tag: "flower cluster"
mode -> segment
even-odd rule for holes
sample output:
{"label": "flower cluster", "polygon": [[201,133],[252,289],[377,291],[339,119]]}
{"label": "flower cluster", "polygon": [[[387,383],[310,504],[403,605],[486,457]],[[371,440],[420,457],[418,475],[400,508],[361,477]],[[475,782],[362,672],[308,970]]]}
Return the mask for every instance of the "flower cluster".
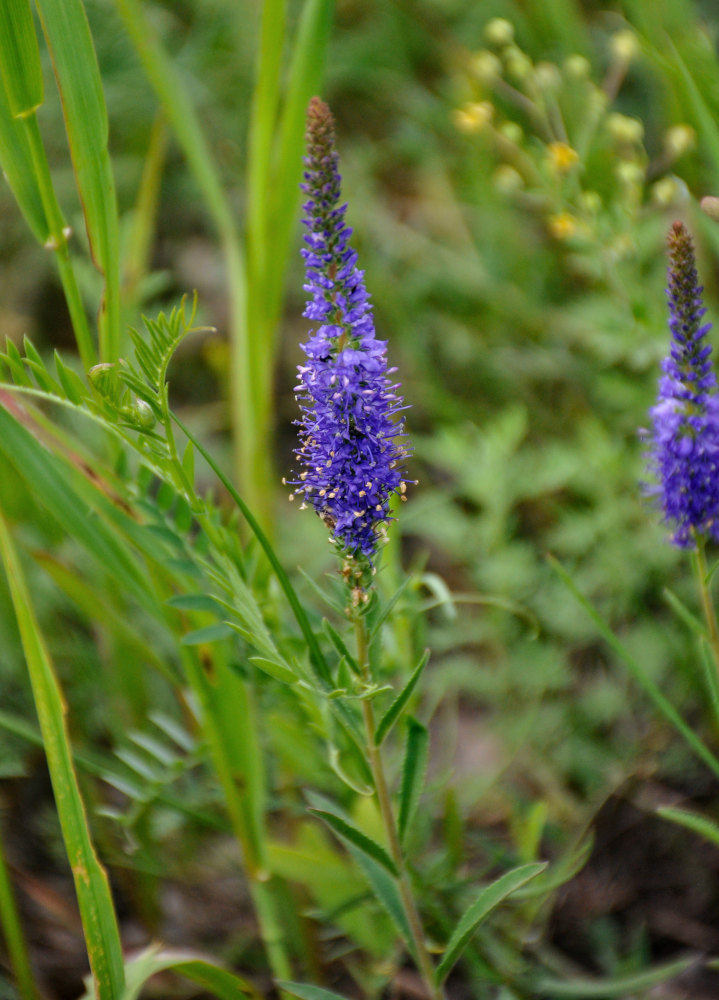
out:
{"label": "flower cluster", "polygon": [[675,222],[668,237],[669,261],[667,294],[670,314],[669,325],[672,336],[671,352],[663,362],[657,402],[650,412],[653,425],[648,465],[660,484],[650,491],[659,496],[665,520],[674,524],[673,543],[680,547],[692,547],[694,533],[719,539],[719,395],[710,357],[712,348],[704,341],[711,324],[700,323],[704,315],[691,238],[683,223]]}
{"label": "flower cluster", "polygon": [[344,558],[344,576],[357,593],[362,593],[390,515],[390,498],[395,492],[403,496],[406,488],[402,467],[407,451],[402,441],[405,427],[399,413],[405,406],[388,376],[395,370],[387,368],[385,342],[377,340],[363,272],[357,268],[357,254],[348,246],[351,233],[344,220],[346,205],[339,205],[340,177],[334,142],[334,121],[327,105],[313,97],[308,110],[306,170],[302,187],[308,197],[304,205],[306,283],[303,288],[311,295],[303,315],[318,324],[303,347],[308,362],[298,367],[299,383],[295,390],[302,413],[298,422],[301,446],[295,451],[303,470],[291,484],[310,503],[331,531],[331,537]]}

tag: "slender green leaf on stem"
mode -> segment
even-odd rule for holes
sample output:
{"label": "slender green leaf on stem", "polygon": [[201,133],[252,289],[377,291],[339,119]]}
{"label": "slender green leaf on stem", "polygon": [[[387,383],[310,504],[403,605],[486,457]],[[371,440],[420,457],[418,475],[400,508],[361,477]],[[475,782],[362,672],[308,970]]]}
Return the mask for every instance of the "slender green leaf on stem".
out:
{"label": "slender green leaf on stem", "polygon": [[347,644],[334,626],[327,618],[322,618],[322,626],[327,634],[330,641],[340,655],[343,656],[351,668],[353,673],[359,674],[360,670],[356,660],[347,647]]}
{"label": "slender green leaf on stem", "polygon": [[26,484],[32,495],[38,498],[69,535],[79,540],[106,570],[110,572],[124,590],[145,604],[150,594],[147,581],[129,553],[127,547],[100,519],[90,516],[85,506],[73,490],[71,478],[60,459],[43,447],[31,432],[9,413],[4,405],[0,405],[0,453]]}
{"label": "slender green leaf on stem", "polygon": [[30,963],[28,950],[5,859],[3,844],[0,837],[0,925],[17,987],[20,1000],[39,1000],[40,994],[35,983]]}
{"label": "slender green leaf on stem", "polygon": [[407,720],[407,739],[402,776],[398,822],[399,841],[404,844],[406,834],[411,825],[421,794],[424,782],[428,758],[429,734],[426,727],[410,716]]}
{"label": "slender green leaf on stem", "polygon": [[94,261],[105,280],[104,299],[100,315],[100,355],[102,361],[114,361],[120,352],[119,230],[114,182],[108,148],[108,120],[99,68],[84,6],[81,0],[35,0],[50,52],[61,98],[67,134],[90,246]]}
{"label": "slender green leaf on stem", "polygon": [[118,928],[107,876],[95,853],[73,765],[69,739],[65,722],[65,709],[62,695],[36,619],[20,562],[13,545],[4,517],[0,514],[0,553],[4,564],[28,668],[65,846],[72,869],[89,958],[99,1000],[120,1000],[124,986],[123,957]]}
{"label": "slender green leaf on stem", "polygon": [[411,928],[406,915],[401,895],[394,877],[388,873],[387,869],[376,862],[363,851],[348,842],[348,849],[367,881],[373,893],[380,904],[389,916],[413,958],[417,961],[416,951]]}
{"label": "slender green leaf on stem", "polygon": [[599,979],[576,979],[559,980],[544,978],[537,983],[536,992],[553,1000],[560,998],[574,998],[578,1000],[608,1000],[613,997],[619,1000],[639,994],[643,994],[654,986],[680,975],[699,961],[695,956],[689,956],[640,973]]}
{"label": "slender green leaf on stem", "polygon": [[528,863],[506,873],[481,891],[478,897],[461,918],[451,936],[442,959],[436,971],[437,983],[443,982],[466,947],[478,926],[488,915],[493,910],[517,889],[546,869],[546,863]]}
{"label": "slender green leaf on stem", "polygon": [[703,760],[715,775],[719,776],[719,761],[692,731],[634,657],[618,638],[607,623],[578,589],[569,574],[553,557],[549,556],[548,561],[567,587],[595,624],[600,634],[628,668],[634,678],[641,686],[660,712],[676,728],[699,758]]}
{"label": "slender green leaf on stem", "polygon": [[399,600],[408,588],[414,582],[411,575],[407,575],[391,597],[381,607],[378,614],[373,618],[369,638],[371,644],[378,635],[381,628],[384,623],[389,617]]}
{"label": "slender green leaf on stem", "polygon": [[343,818],[335,813],[327,810],[316,808],[310,808],[310,812],[322,818],[327,824],[336,833],[345,841],[353,845],[360,851],[387,870],[392,875],[396,877],[398,873],[395,864],[385,850],[375,841],[363,833]]}
{"label": "slender green leaf on stem", "polygon": [[380,746],[386,737],[409,700],[423,671],[429,660],[430,651],[426,650],[402,691],[389,707],[377,726],[374,738],[376,746]]}
{"label": "slender green leaf on stem", "polygon": [[31,113],[43,103],[43,79],[39,52],[32,11],[29,0],[0,0],[0,76],[6,92],[11,114],[15,119]]}
{"label": "slender green leaf on stem", "polygon": [[303,984],[285,981],[279,981],[277,986],[292,996],[299,998],[299,1000],[347,1000],[340,995],[321,987],[309,984]]}
{"label": "slender green leaf on stem", "polygon": [[[253,985],[241,977],[203,959],[199,959],[192,953],[167,949],[161,949],[156,945],[152,945],[126,963],[126,985],[121,1000],[138,1000],[146,984],[153,976],[165,971],[172,971],[204,987],[220,1000],[237,1000],[241,996],[248,996],[256,1000],[261,1000],[260,994]],[[95,1000],[94,991],[90,990],[81,1000]]]}
{"label": "slender green leaf on stem", "polygon": [[305,611],[285,571],[267,537],[248,506],[214,460],[211,455],[176,415],[172,413],[172,419],[208,464],[232,498],[250,527],[266,555],[290,605],[307,644],[311,659],[318,677],[328,685],[332,686],[332,679],[328,664],[320,648],[316,637],[311,627]]}
{"label": "slender green leaf on stem", "polygon": [[719,846],[719,826],[707,817],[702,816],[690,811],[669,807],[661,807],[656,810],[659,816],[691,830],[708,841]]}
{"label": "slender green leaf on stem", "polygon": [[708,639],[708,635],[706,627],[686,606],[675,593],[668,588],[664,588],[663,595],[667,602],[677,615],[689,629],[704,639]]}

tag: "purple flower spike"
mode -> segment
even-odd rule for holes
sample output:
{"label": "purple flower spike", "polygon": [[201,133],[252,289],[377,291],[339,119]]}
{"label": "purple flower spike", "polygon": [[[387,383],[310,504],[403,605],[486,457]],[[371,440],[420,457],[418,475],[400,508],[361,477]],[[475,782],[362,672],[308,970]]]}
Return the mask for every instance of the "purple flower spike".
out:
{"label": "purple flower spike", "polygon": [[308,194],[304,208],[306,281],[304,288],[311,295],[303,315],[317,324],[303,347],[308,362],[298,367],[299,383],[295,390],[302,414],[298,423],[301,446],[295,452],[303,469],[292,484],[324,521],[344,559],[344,575],[350,585],[360,594],[368,582],[377,548],[385,536],[391,494],[405,494],[402,464],[407,455],[402,417],[396,416],[406,407],[388,376],[395,370],[387,368],[386,343],[375,338],[374,322],[362,271],[356,267],[357,255],[348,245],[351,232],[344,220],[346,205],[339,205],[340,184],[333,118],[326,104],[314,97],[308,106],[306,169],[302,189]]}
{"label": "purple flower spike", "polygon": [[657,403],[650,411],[654,430],[650,435],[649,468],[660,483],[649,491],[659,496],[665,519],[675,526],[672,542],[680,548],[694,547],[693,533],[719,539],[719,398],[716,380],[710,359],[711,347],[704,341],[711,324],[700,323],[704,315],[691,238],[683,223],[675,222],[668,236],[669,261],[667,294],[670,314],[669,325],[672,336],[671,354],[663,361]]}

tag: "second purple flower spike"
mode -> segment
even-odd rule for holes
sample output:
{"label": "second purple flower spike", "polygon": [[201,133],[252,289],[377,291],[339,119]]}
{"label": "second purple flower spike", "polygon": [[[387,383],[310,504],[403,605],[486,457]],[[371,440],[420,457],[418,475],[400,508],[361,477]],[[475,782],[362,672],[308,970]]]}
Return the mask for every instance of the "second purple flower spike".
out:
{"label": "second purple flower spike", "polygon": [[302,186],[308,197],[304,205],[306,283],[304,287],[310,296],[304,315],[318,324],[303,347],[308,362],[298,367],[299,383],[295,390],[301,409],[299,424],[300,447],[295,451],[303,471],[291,483],[323,519],[343,559],[343,572],[357,603],[363,601],[377,550],[391,517],[389,509],[392,493],[405,494],[402,464],[408,453],[404,444],[403,401],[389,377],[394,370],[387,367],[385,342],[377,340],[363,272],[357,268],[357,254],[348,246],[351,233],[344,220],[346,205],[340,205],[340,176],[334,142],[334,121],[327,105],[314,97],[308,108],[306,169]]}
{"label": "second purple flower spike", "polygon": [[669,324],[672,337],[670,354],[663,362],[657,402],[650,412],[653,424],[650,440],[649,467],[660,484],[649,491],[659,496],[665,519],[674,525],[673,543],[680,547],[694,547],[693,534],[719,539],[719,398],[716,379],[711,362],[711,347],[704,341],[711,324],[700,323],[704,314],[691,237],[682,222],[675,222],[668,236],[669,262],[667,294],[670,314]]}

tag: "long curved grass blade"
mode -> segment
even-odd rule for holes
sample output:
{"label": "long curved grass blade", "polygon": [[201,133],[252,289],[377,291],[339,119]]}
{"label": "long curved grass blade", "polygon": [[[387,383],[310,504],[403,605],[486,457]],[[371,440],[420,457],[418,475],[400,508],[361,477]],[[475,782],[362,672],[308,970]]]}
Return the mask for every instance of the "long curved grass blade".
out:
{"label": "long curved grass blade", "polygon": [[548,555],[548,561],[565,585],[595,624],[599,632],[608,644],[625,664],[634,678],[641,686],[660,712],[676,728],[699,758],[705,762],[715,775],[719,776],[719,761],[701,741],[684,721],[658,687],[646,673],[638,662],[618,638],[607,623],[578,589],[571,577],[556,559]]}
{"label": "long curved grass blade", "polygon": [[0,0],[0,76],[6,92],[12,118],[23,117],[32,112],[43,103],[43,79],[39,51],[31,7],[29,0]]}
{"label": "long curved grass blade", "polygon": [[5,859],[3,844],[0,837],[0,925],[6,945],[8,955],[17,986],[20,1000],[40,1000],[40,995],[34,980],[24,933],[16,903]]}
{"label": "long curved grass blade", "polygon": [[719,847],[719,826],[707,817],[698,814],[690,811],[671,807],[661,807],[657,809],[657,814],[663,818],[689,829],[711,843]]}
{"label": "long curved grass blade", "polygon": [[548,998],[575,998],[575,1000],[609,1000],[614,997],[620,1000],[641,993],[656,985],[667,981],[681,974],[698,961],[695,956],[689,956],[654,968],[641,973],[600,979],[571,979],[567,980],[543,979],[537,984],[537,993]]}
{"label": "long curved grass blade", "polygon": [[40,244],[44,244],[48,237],[48,227],[39,186],[34,172],[31,152],[23,123],[13,118],[4,87],[0,87],[0,166],[23,216],[35,238]]}
{"label": "long curved grass blade", "polygon": [[84,807],[77,782],[66,725],[63,697],[37,622],[22,568],[4,518],[0,513],[0,553],[5,569],[25,655],[42,735],[65,847],[72,870],[89,959],[99,1000],[119,1000],[124,988],[123,956],[115,912],[106,874],[95,853]]}
{"label": "long curved grass blade", "polygon": [[104,276],[105,290],[100,319],[100,355],[102,361],[114,361],[120,351],[119,229],[114,181],[108,149],[108,120],[99,68],[84,6],[80,0],[36,0],[43,28],[51,55],[62,103],[65,124],[90,246],[95,264]]}
{"label": "long curved grass blade", "polygon": [[461,918],[451,936],[442,959],[436,971],[436,983],[442,983],[466,947],[478,926],[488,915],[495,908],[517,889],[535,877],[547,867],[546,863],[528,863],[506,873],[481,891],[478,897]]}
{"label": "long curved grass blade", "polygon": [[398,874],[396,866],[386,851],[380,845],[337,814],[323,809],[311,808],[310,812],[324,820],[331,829],[349,844],[380,865],[396,877]]}

